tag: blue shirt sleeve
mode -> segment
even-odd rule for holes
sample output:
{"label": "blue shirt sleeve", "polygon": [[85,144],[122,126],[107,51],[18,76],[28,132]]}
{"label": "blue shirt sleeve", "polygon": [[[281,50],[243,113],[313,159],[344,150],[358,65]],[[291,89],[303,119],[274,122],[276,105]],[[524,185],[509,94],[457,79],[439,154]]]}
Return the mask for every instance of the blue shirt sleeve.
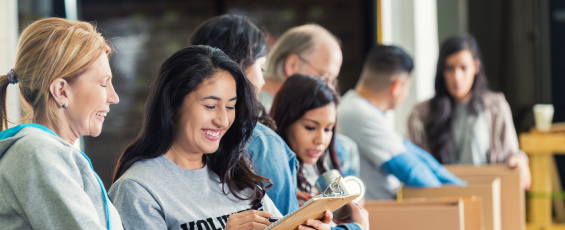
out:
{"label": "blue shirt sleeve", "polygon": [[278,135],[266,133],[268,134],[255,135],[249,141],[246,148],[253,160],[256,173],[264,177],[271,179],[273,186],[266,191],[268,195],[279,210],[283,216],[299,208],[296,196],[297,187],[296,174],[298,164],[296,156]]}
{"label": "blue shirt sleeve", "polygon": [[420,187],[438,187],[445,183],[457,185],[465,185],[465,182],[461,180],[447,170],[434,158],[428,153],[405,138],[404,143],[406,150],[404,153],[399,154],[383,164],[382,167],[386,172],[395,176],[407,186]]}
{"label": "blue shirt sleeve", "polygon": [[422,162],[416,155],[408,152],[404,152],[394,157],[388,161],[382,164],[382,167],[386,172],[395,176],[402,182],[407,186],[418,187],[440,187],[442,183],[441,183],[427,165]]}
{"label": "blue shirt sleeve", "polygon": [[454,175],[450,172],[433,157],[427,152],[407,139],[405,139],[404,144],[408,152],[410,152],[418,156],[418,157],[423,163],[427,165],[441,182],[446,184],[461,185],[466,185],[466,182],[460,179]]}

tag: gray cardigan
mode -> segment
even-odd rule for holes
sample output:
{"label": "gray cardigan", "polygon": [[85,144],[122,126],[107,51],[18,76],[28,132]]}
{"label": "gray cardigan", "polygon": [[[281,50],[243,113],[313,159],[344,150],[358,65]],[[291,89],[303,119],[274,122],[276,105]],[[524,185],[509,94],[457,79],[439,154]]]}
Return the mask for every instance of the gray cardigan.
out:
{"label": "gray cardigan", "polygon": [[[516,131],[513,122],[511,111],[508,103],[502,93],[487,92],[483,96],[484,110],[489,127],[490,137],[491,137],[489,151],[487,158],[489,163],[505,163],[511,155],[515,154],[520,156],[527,160],[529,160],[525,153],[520,150]],[[425,150],[430,152],[424,127],[425,121],[429,120],[429,107],[430,99],[417,105],[413,110],[409,118],[408,125],[407,138]]]}

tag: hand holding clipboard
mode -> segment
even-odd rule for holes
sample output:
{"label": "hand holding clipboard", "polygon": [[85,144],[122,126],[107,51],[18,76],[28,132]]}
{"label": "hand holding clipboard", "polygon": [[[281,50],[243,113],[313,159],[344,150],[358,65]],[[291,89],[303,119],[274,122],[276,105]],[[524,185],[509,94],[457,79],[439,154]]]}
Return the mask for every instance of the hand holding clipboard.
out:
{"label": "hand holding clipboard", "polygon": [[266,230],[283,230],[296,229],[308,220],[318,220],[326,217],[326,212],[328,211],[332,212],[336,210],[360,196],[360,194],[344,194],[342,189],[340,188],[339,183],[342,177],[338,177],[328,188],[324,193],[309,200],[300,208],[291,213],[288,214],[276,222],[265,229]]}

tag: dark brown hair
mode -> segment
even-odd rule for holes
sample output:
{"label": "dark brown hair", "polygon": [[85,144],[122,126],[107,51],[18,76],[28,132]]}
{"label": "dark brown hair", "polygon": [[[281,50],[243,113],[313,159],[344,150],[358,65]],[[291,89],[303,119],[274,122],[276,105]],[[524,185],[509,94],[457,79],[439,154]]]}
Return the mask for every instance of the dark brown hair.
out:
{"label": "dark brown hair", "polygon": [[[270,115],[275,121],[278,127],[276,131],[288,144],[288,129],[291,125],[302,117],[308,111],[325,106],[333,102],[337,106],[339,102],[339,98],[336,92],[324,81],[319,77],[296,74],[287,79],[275,97],[271,108]],[[330,144],[328,148],[329,151],[325,151],[315,164],[319,173],[325,173],[324,163],[325,159],[329,154],[333,169],[341,171],[340,164],[335,147],[335,127],[334,125],[333,132]],[[303,161],[298,157],[299,163],[299,169],[297,173],[298,188],[303,191],[310,192],[311,188],[302,171],[303,167]]]}
{"label": "dark brown hair", "polygon": [[[236,83],[237,101],[235,107],[235,118],[233,123],[221,139],[217,151],[213,153],[204,155],[203,160],[210,169],[219,176],[221,184],[228,186],[229,192],[239,199],[244,200],[255,198],[251,205],[257,207],[265,194],[267,188],[271,186],[271,181],[254,173],[250,166],[250,157],[246,156],[245,144],[250,137],[255,126],[258,109],[256,95],[252,85],[243,74],[238,64],[233,61],[219,49],[206,46],[189,46],[175,53],[163,63],[156,78],[151,86],[145,109],[144,117],[141,130],[137,137],[125,150],[121,155],[115,170],[114,183],[137,161],[159,157],[171,148],[177,123],[174,114],[180,112],[186,96],[197,89],[205,80],[211,78],[217,71],[227,71],[233,76]],[[246,188],[254,190],[253,196],[243,197],[238,193]]]}
{"label": "dark brown hair", "polygon": [[[222,15],[209,19],[198,26],[189,39],[189,44],[194,45],[206,45],[220,49],[234,61],[239,64],[244,72],[248,68],[254,64],[257,59],[267,56],[267,43],[263,32],[246,17],[237,15]],[[276,129],[275,122],[268,116],[266,111],[262,105],[260,105],[261,112],[258,118],[258,121],[274,130]]]}

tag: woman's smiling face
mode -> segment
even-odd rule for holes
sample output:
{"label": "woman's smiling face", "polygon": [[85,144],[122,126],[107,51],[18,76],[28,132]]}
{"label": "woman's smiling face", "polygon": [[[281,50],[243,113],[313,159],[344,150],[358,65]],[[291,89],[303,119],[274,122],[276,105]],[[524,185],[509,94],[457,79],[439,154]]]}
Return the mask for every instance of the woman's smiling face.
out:
{"label": "woman's smiling face", "polygon": [[109,64],[108,58],[106,54],[102,54],[90,67],[85,73],[77,77],[77,80],[70,85],[68,90],[72,97],[69,97],[68,102],[63,102],[67,108],[64,110],[67,121],[72,131],[80,135],[90,135],[96,137],[101,133],[106,114],[110,112],[109,105],[118,103],[119,99],[113,87],[112,81],[112,73]]}
{"label": "woman's smiling face", "polygon": [[203,81],[197,89],[186,96],[177,117],[177,126],[175,134],[175,142],[179,143],[186,152],[198,154],[214,153],[218,149],[220,141],[223,136],[233,123],[235,116],[235,106],[237,98],[236,85],[234,77],[228,72],[221,71],[216,73],[210,78]]}

